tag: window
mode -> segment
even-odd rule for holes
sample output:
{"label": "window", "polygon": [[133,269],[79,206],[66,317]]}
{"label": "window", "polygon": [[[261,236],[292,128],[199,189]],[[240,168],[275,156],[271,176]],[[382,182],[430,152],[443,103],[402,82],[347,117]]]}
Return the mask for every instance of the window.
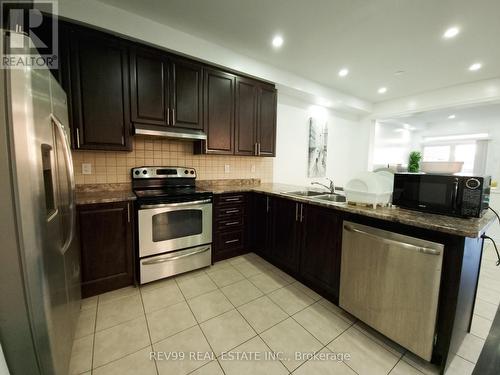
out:
{"label": "window", "polygon": [[424,149],[424,153],[423,157],[424,161],[450,161],[451,150],[451,146],[449,145],[445,145],[447,146],[425,146]]}
{"label": "window", "polygon": [[423,161],[459,161],[464,162],[462,173],[473,173],[474,171],[476,152],[476,142],[471,143],[458,143],[442,145],[428,145],[423,147]]}
{"label": "window", "polygon": [[473,173],[474,169],[476,153],[476,144],[474,143],[472,144],[461,144],[455,145],[454,152],[454,161],[463,161],[464,163],[462,171],[466,173]]}

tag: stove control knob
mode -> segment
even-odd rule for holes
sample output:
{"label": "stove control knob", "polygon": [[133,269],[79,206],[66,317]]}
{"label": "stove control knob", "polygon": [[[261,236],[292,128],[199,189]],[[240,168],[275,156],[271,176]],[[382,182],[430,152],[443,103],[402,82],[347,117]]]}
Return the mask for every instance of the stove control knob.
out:
{"label": "stove control knob", "polygon": [[185,170],[184,173],[187,174],[189,173],[188,170]]}
{"label": "stove control knob", "polygon": [[190,173],[192,176],[194,174],[194,170],[191,170]]}
{"label": "stove control knob", "polygon": [[135,173],[135,175],[139,175],[141,173],[137,170],[133,173]]}
{"label": "stove control knob", "polygon": [[143,173],[145,176],[147,174],[147,170],[143,170],[142,174]]}

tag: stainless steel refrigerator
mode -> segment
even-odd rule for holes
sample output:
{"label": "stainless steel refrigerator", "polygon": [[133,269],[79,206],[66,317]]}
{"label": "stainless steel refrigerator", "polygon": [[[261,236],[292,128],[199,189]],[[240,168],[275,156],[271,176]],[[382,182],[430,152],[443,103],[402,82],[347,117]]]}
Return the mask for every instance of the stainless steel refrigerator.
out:
{"label": "stainless steel refrigerator", "polygon": [[[76,323],[80,307],[80,259],[76,225],[75,200],[72,159],[70,151],[67,102],[66,95],[48,69],[0,69],[0,281],[0,336],[1,344],[10,373],[24,375],[48,374],[67,375]],[[8,35],[2,32],[3,47],[8,47]]]}

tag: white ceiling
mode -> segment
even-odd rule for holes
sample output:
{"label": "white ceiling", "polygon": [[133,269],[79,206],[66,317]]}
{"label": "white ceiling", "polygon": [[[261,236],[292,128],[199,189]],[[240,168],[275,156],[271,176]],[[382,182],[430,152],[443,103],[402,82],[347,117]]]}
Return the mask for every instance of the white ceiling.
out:
{"label": "white ceiling", "polygon": [[[369,101],[376,102],[473,81],[500,76],[500,0],[261,0],[99,0],[218,44],[259,60]],[[453,40],[443,40],[442,35],[447,28],[454,25],[461,27],[461,33]],[[272,36],[278,33],[284,37],[282,49],[274,50],[271,46]],[[476,72],[467,71],[468,66],[477,61],[482,62],[483,68]],[[351,73],[342,79],[336,74],[345,66]],[[377,94],[377,89],[384,85],[389,89],[385,95]],[[394,75],[398,71],[405,71],[400,75]]]}
{"label": "white ceiling", "polygon": [[[500,103],[492,103],[475,106],[449,108],[432,111],[416,113],[409,116],[385,119],[379,119],[378,121],[384,123],[393,125],[396,127],[406,127],[410,126],[414,130],[423,130],[432,127],[446,125],[456,126],[471,125],[480,125],[484,123],[491,123],[496,121],[499,128],[500,126]],[[454,114],[455,118],[451,119],[447,117]]]}

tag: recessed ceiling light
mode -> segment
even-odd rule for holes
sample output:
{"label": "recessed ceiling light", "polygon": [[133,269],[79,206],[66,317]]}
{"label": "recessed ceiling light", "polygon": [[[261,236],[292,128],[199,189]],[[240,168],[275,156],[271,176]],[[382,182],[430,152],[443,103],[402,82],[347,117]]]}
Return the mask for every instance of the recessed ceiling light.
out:
{"label": "recessed ceiling light", "polygon": [[411,126],[411,124],[406,123],[402,125],[404,126],[403,127],[405,130],[412,131],[416,130],[416,127]]}
{"label": "recessed ceiling light", "polygon": [[348,75],[349,74],[349,70],[346,68],[341,69],[338,73],[338,74],[340,77],[344,77]]}
{"label": "recessed ceiling light", "polygon": [[455,26],[447,29],[443,35],[443,38],[448,39],[450,39],[458,35],[460,31],[461,30],[457,27]]}
{"label": "recessed ceiling light", "polygon": [[448,119],[452,120],[450,119],[455,119],[456,117],[456,115],[454,114],[452,114],[448,116]]}
{"label": "recessed ceiling light", "polygon": [[469,70],[472,71],[476,71],[480,69],[481,69],[482,65],[481,63],[472,63],[474,64],[470,65]]}
{"label": "recessed ceiling light", "polygon": [[378,93],[381,94],[383,94],[387,92],[387,88],[385,87],[381,87],[378,89]]}
{"label": "recessed ceiling light", "polygon": [[272,41],[272,45],[276,48],[278,48],[282,46],[284,41],[282,36],[278,35],[277,35],[273,37]]}

